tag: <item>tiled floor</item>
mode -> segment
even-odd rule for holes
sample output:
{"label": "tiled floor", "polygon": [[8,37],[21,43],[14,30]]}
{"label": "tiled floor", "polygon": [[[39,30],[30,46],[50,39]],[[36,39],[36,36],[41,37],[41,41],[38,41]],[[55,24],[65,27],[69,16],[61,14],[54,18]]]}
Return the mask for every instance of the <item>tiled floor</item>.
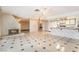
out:
{"label": "tiled floor", "polygon": [[8,52],[6,51],[11,52],[78,52],[79,50],[79,40],[68,38],[55,36],[50,34],[51,33],[45,32],[33,32],[31,33],[23,33],[15,35],[7,36],[6,36],[1,39],[0,40],[0,51],[3,52],[1,51]]}

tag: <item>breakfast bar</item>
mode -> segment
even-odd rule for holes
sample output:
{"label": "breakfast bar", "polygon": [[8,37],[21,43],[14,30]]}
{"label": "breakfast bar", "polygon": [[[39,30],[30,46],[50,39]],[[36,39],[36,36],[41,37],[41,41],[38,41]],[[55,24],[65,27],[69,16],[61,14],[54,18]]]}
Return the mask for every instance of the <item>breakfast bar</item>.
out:
{"label": "breakfast bar", "polygon": [[71,38],[75,39],[79,39],[79,28],[77,27],[54,27],[56,28],[51,28],[51,34],[59,36]]}

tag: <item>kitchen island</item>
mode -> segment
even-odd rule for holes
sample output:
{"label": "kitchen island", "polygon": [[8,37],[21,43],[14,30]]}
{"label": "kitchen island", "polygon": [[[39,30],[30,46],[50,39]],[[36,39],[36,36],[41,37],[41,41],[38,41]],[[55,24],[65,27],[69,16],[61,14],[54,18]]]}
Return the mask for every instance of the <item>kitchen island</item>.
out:
{"label": "kitchen island", "polygon": [[75,39],[79,39],[79,27],[53,27],[49,29],[51,30],[50,31],[52,35],[55,35],[65,37]]}

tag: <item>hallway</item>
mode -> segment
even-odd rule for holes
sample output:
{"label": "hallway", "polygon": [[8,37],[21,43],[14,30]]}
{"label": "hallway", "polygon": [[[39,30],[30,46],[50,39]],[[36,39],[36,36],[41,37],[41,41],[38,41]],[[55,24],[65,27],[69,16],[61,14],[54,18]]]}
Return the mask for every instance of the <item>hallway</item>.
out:
{"label": "hallway", "polygon": [[45,32],[29,32],[27,33],[23,33],[14,35],[8,36],[3,37],[2,40],[0,38],[0,51],[11,52],[78,52],[79,50],[79,40],[68,38],[55,36],[50,34],[51,33]]}

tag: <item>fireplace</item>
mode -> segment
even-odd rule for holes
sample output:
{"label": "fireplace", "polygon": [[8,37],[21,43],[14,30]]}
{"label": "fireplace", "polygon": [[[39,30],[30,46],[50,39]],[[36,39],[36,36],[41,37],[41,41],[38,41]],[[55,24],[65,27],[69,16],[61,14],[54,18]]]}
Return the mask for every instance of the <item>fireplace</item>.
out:
{"label": "fireplace", "polygon": [[9,35],[16,34],[18,34],[19,33],[19,29],[9,29]]}

